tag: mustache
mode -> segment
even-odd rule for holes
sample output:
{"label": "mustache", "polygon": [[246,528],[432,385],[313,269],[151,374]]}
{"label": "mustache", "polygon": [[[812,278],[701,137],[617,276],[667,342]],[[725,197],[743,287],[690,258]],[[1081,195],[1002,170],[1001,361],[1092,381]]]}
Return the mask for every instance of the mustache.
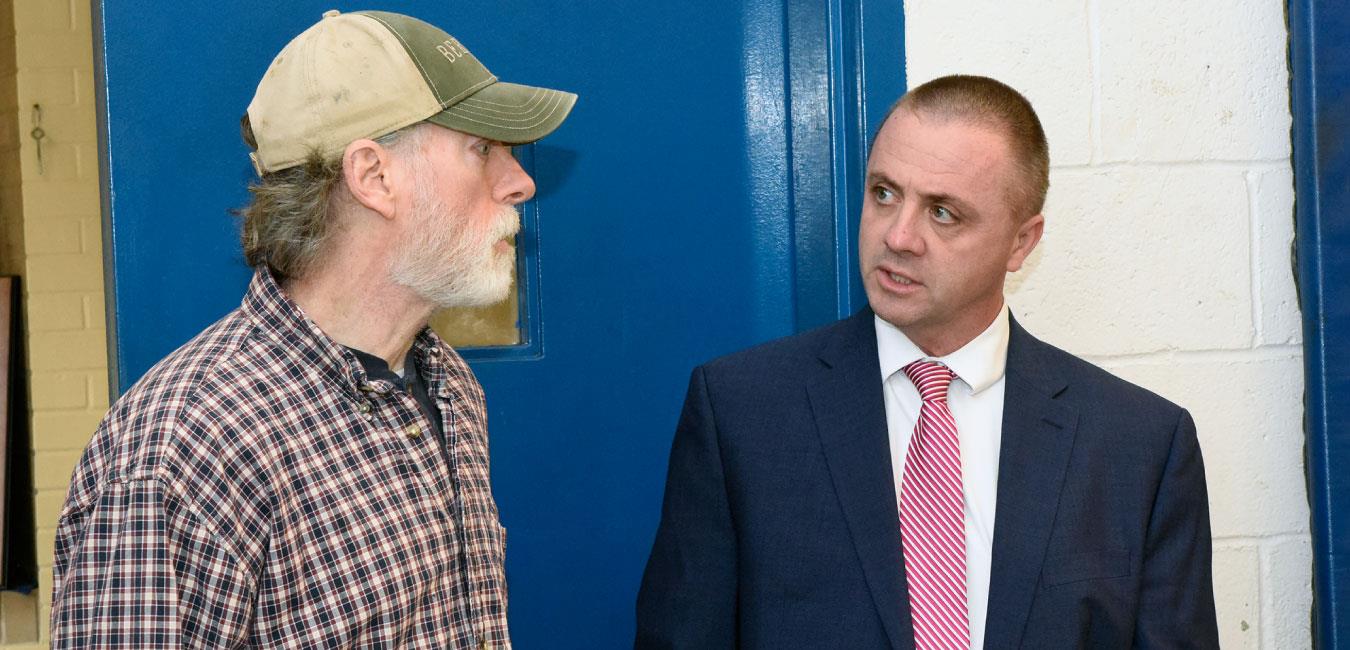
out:
{"label": "mustache", "polygon": [[493,221],[490,240],[493,241],[514,237],[518,234],[521,228],[521,220],[518,209],[514,206],[506,206],[500,210],[497,216]]}

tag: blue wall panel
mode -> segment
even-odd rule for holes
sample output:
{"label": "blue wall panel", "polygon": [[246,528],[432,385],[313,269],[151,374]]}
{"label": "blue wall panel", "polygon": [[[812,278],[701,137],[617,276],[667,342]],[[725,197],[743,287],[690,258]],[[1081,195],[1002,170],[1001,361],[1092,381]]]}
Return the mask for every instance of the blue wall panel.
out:
{"label": "blue wall panel", "polygon": [[1314,561],[1314,640],[1318,648],[1350,648],[1350,470],[1350,347],[1350,4],[1336,0],[1293,0],[1289,4],[1295,182],[1296,198],[1297,276],[1304,328],[1306,395],[1306,453]]}

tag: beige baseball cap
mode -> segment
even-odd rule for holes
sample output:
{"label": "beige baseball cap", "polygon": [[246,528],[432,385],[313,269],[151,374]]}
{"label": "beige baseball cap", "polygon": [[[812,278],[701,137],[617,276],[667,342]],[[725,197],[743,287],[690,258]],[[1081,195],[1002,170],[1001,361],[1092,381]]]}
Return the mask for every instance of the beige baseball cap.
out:
{"label": "beige baseball cap", "polygon": [[499,82],[460,41],[435,26],[405,15],[378,11],[343,13],[330,9],[320,21],[289,42],[275,58],[259,84],[246,114],[256,148],[250,155],[259,176],[303,163],[313,150],[327,157],[341,152],[352,140],[375,138],[424,120],[449,128],[509,144],[522,144],[540,139],[562,124],[577,99],[574,93]]}

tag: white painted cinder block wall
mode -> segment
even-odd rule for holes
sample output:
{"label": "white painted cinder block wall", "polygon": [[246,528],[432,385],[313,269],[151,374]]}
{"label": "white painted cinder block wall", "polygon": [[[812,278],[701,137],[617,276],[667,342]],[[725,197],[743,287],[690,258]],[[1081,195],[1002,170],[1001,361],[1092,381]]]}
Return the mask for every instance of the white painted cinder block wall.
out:
{"label": "white painted cinder block wall", "polygon": [[906,0],[906,70],[910,86],[950,73],[984,74],[1003,80],[1029,96],[1047,129],[1053,159],[1045,238],[1026,269],[1010,278],[1009,304],[1032,332],[1191,409],[1199,429],[1210,493],[1216,595],[1223,648],[1310,648],[1311,562],[1302,454],[1302,379],[1300,324],[1291,267],[1293,202],[1285,19],[1281,0],[1236,0],[1221,5],[1152,0]]}

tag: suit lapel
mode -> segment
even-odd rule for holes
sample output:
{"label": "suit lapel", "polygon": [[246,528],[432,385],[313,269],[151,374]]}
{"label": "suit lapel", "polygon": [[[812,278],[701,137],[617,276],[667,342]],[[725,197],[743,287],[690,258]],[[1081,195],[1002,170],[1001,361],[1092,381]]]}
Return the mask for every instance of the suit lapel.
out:
{"label": "suit lapel", "polygon": [[913,648],[912,628],[904,584],[901,541],[872,311],[865,309],[846,321],[819,355],[826,368],[808,387],[808,395],[830,474],[874,602],[893,647],[904,650]]}
{"label": "suit lapel", "polygon": [[1074,409],[1055,399],[1067,386],[1045,359],[1046,346],[1012,321],[1009,345],[997,493],[997,502],[985,643],[988,648],[1019,648],[1039,579],[1076,433],[1077,414]]}

